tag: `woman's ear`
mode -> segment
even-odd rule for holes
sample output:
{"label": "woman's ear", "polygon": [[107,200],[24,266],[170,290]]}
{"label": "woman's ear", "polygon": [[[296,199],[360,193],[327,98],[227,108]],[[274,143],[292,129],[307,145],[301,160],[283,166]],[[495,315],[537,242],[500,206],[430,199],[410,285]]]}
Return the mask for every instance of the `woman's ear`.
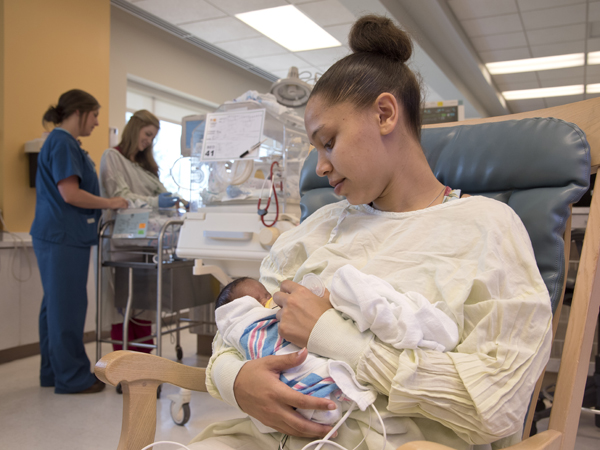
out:
{"label": "woman's ear", "polygon": [[379,120],[379,126],[381,135],[388,135],[395,129],[399,119],[399,105],[394,95],[386,92],[379,95],[376,100],[375,103]]}

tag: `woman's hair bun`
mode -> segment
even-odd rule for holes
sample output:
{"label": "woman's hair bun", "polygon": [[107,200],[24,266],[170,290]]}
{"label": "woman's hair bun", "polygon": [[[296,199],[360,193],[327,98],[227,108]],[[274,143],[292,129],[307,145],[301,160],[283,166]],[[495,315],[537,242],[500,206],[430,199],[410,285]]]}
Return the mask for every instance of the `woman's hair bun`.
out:
{"label": "woman's hair bun", "polygon": [[350,47],[354,53],[359,53],[366,52],[379,54],[388,58],[399,61],[403,63],[409,59],[412,53],[412,43],[409,35],[400,29],[388,17],[373,15],[366,15],[357,20],[353,26],[349,34],[349,43]]}

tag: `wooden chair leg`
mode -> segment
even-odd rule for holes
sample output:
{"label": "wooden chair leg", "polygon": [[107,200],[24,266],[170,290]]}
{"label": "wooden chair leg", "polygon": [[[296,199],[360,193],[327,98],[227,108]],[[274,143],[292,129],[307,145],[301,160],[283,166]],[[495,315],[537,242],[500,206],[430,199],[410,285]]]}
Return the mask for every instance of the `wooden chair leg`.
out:
{"label": "wooden chair leg", "polygon": [[123,418],[121,436],[117,450],[139,450],[153,442],[155,437],[157,413],[157,391],[158,387],[161,383],[155,380],[149,381],[140,380],[134,382],[122,381],[121,384],[123,392]]}

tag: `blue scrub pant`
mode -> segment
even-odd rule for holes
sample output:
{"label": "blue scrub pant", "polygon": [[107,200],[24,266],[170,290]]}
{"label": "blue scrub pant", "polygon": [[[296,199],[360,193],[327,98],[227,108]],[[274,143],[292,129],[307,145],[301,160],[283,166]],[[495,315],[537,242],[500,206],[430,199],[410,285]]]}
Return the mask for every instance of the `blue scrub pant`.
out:
{"label": "blue scrub pant", "polygon": [[55,386],[55,393],[75,393],[89,388],[97,380],[90,370],[90,363],[83,344],[83,336],[87,307],[87,283],[90,253],[90,247],[77,247],[58,244],[33,238],[33,245],[39,268],[44,292],[39,319],[41,362],[40,380],[41,386]]}

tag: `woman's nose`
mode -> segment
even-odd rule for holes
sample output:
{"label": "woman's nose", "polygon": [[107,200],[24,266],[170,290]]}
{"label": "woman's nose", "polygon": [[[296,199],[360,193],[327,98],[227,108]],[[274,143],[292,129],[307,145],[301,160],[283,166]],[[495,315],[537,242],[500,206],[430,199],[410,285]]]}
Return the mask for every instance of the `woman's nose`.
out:
{"label": "woman's nose", "polygon": [[325,156],[323,156],[321,152],[318,152],[318,159],[316,167],[316,174],[321,177],[322,177],[326,176],[330,171],[331,173],[332,168],[331,164]]}

